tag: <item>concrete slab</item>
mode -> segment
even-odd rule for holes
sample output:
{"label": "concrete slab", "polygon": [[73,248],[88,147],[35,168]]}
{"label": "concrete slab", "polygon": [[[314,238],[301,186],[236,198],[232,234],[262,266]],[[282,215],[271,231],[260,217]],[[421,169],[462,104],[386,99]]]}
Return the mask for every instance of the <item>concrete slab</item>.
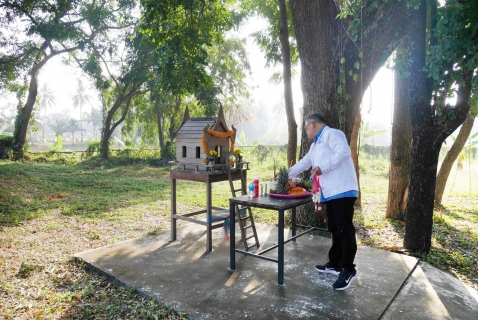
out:
{"label": "concrete slab", "polygon": [[[222,239],[222,230],[214,230],[213,252],[205,253],[205,228],[199,225],[189,224],[178,229],[178,241],[169,242],[169,230],[155,236],[147,236],[80,253],[75,256],[106,275],[127,286],[133,287],[150,297],[196,319],[339,319],[377,319],[383,315],[419,261],[415,258],[366,247],[359,247],[356,259],[359,278],[347,291],[334,291],[331,286],[337,276],[320,274],[314,269],[317,263],[326,262],[331,240],[323,237],[307,235],[285,245],[285,271],[284,286],[277,286],[277,264],[252,257],[236,254],[236,272],[229,271],[229,244]],[[261,245],[266,247],[276,243],[277,228],[256,224]],[[275,249],[267,255],[276,258]],[[237,238],[237,247],[241,248],[240,238]],[[286,229],[286,236],[290,237],[290,231]]]}
{"label": "concrete slab", "polygon": [[470,287],[464,284],[457,278],[424,262],[420,262],[418,267],[414,271],[403,287],[400,293],[392,303],[385,313],[383,319],[445,319],[478,319],[478,293]]}

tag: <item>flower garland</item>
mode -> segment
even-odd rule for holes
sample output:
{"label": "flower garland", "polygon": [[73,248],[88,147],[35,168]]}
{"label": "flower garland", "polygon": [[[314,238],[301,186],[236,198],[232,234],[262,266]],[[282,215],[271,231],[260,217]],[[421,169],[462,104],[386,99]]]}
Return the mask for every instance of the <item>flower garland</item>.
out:
{"label": "flower garland", "polygon": [[209,129],[206,131],[213,136],[222,138],[231,137],[234,133],[233,129],[226,132],[220,132]]}
{"label": "flower garland", "polygon": [[[230,138],[234,133],[233,129],[226,132],[220,132],[209,129],[208,128],[207,133],[208,133],[215,137],[226,138]],[[207,145],[204,133],[202,136],[202,145],[203,153],[206,154],[207,154]],[[234,150],[234,143],[231,138],[230,141],[231,149]]]}
{"label": "flower garland", "polygon": [[203,153],[206,154],[207,154],[207,146],[205,138],[205,136],[203,133],[202,138],[202,145]]}

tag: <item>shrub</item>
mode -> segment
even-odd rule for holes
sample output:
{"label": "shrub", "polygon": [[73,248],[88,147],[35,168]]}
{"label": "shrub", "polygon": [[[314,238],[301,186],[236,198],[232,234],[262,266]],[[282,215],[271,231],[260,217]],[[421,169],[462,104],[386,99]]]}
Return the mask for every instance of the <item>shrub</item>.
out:
{"label": "shrub", "polygon": [[13,135],[11,134],[7,134],[4,133],[0,134],[0,159],[9,159],[12,157],[14,140],[13,139]]}
{"label": "shrub", "polygon": [[12,156],[13,151],[14,147],[14,139],[12,134],[6,133],[1,133],[0,136],[0,159],[10,159]]}
{"label": "shrub", "polygon": [[53,146],[51,148],[50,146],[50,151],[54,152],[58,152],[61,151],[62,147],[62,136],[59,134]]}
{"label": "shrub", "polygon": [[163,160],[170,161],[176,160],[176,143],[174,142],[168,142],[170,141],[166,142],[164,148],[161,149],[161,151],[160,155]]}
{"label": "shrub", "polygon": [[95,153],[99,153],[101,145],[101,142],[98,140],[94,140],[96,141],[89,142],[87,143],[86,156],[86,157],[90,157],[94,155]]}

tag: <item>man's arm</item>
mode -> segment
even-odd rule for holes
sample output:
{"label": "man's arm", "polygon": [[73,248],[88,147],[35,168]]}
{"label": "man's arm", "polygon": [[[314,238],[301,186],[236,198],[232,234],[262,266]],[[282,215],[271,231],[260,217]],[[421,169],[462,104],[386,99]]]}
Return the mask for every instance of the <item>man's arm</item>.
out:
{"label": "man's arm", "polygon": [[289,177],[292,179],[296,178],[299,174],[306,170],[310,168],[312,164],[311,161],[310,154],[312,149],[312,145],[308,153],[298,162],[293,166],[289,169]]}

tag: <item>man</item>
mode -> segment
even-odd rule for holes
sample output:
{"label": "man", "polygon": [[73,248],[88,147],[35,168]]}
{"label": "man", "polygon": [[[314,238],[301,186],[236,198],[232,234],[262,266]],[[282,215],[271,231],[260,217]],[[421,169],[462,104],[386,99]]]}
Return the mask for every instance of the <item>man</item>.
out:
{"label": "man", "polygon": [[346,290],[358,276],[354,261],[357,249],[355,234],[355,228],[353,224],[354,204],[358,196],[358,184],[350,148],[342,131],[328,127],[325,123],[324,117],[316,112],[306,116],[304,128],[309,138],[315,140],[307,154],[289,170],[289,177],[294,178],[304,171],[310,168],[317,173],[322,190],[321,202],[326,204],[328,224],[328,229],[332,235],[332,245],[329,251],[329,261],[322,265],[317,265],[316,269],[322,273],[331,273],[339,276],[333,285],[334,290]]}

